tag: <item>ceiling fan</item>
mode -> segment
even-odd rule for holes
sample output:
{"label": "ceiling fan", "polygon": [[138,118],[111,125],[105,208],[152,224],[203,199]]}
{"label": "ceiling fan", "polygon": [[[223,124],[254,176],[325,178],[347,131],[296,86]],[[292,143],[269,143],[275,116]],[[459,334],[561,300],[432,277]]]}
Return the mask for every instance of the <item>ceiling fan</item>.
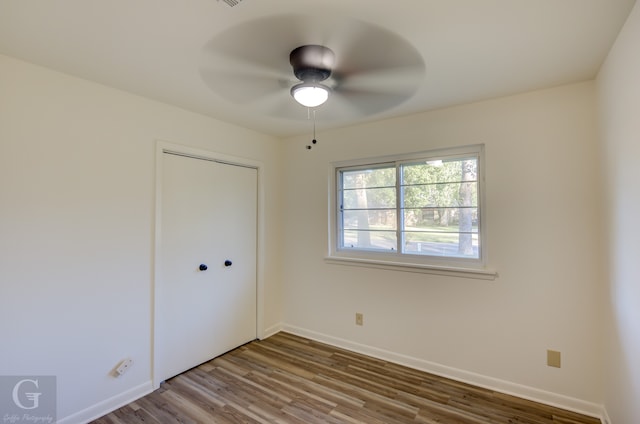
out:
{"label": "ceiling fan", "polygon": [[374,115],[397,106],[410,98],[424,81],[425,65],[422,56],[410,43],[400,36],[374,24],[349,18],[338,18],[319,15],[286,15],[271,16],[241,23],[222,31],[204,46],[199,73],[208,87],[216,94],[230,102],[263,114],[283,119],[307,119],[306,108],[317,109],[321,119],[345,122]]}

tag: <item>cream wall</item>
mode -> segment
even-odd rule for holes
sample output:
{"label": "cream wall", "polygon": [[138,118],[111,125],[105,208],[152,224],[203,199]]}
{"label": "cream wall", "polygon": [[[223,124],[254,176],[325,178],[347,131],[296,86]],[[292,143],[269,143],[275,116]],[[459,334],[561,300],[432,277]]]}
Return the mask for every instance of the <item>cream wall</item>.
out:
{"label": "cream wall", "polygon": [[[0,332],[2,336],[0,375],[57,375],[58,388],[58,417],[66,422],[79,422],[151,387],[151,316],[155,190],[155,141],[162,140],[260,161],[264,164],[265,205],[264,266],[265,327],[281,321],[278,235],[279,223],[279,143],[270,137],[109,88],[0,56]],[[134,359],[134,366],[118,380],[107,375],[120,360],[127,357]]]}
{"label": "cream wall", "polygon": [[599,98],[603,156],[605,164],[604,190],[607,208],[608,258],[608,285],[605,299],[607,310],[605,373],[605,405],[613,424],[640,423],[640,318],[640,271],[638,267],[640,232],[638,221],[640,217],[640,57],[639,53],[640,30],[640,5],[636,4],[602,68],[597,80]]}
{"label": "cream wall", "polygon": [[[318,146],[306,151],[312,134],[286,140],[284,257],[288,260],[284,269],[285,329],[459,378],[596,414],[601,400],[601,263],[599,171],[594,82],[587,82],[332,131],[323,131],[319,123]],[[323,262],[327,251],[328,170],[330,162],[472,144],[486,144],[486,208],[489,266],[500,274],[496,281],[488,281],[336,265]],[[546,349],[562,351],[562,369],[546,367]],[[354,326],[355,312],[364,313],[364,327]]]}

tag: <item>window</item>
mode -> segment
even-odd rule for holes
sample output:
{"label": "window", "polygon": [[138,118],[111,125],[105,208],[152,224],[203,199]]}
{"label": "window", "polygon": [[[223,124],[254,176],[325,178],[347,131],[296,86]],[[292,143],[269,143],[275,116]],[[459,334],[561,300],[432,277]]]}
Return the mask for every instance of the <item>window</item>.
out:
{"label": "window", "polygon": [[332,167],[334,199],[329,259],[344,259],[367,263],[408,265],[421,268],[480,269],[484,266],[484,251],[485,235],[482,218],[483,168],[483,145],[465,147],[377,159],[336,164]]}

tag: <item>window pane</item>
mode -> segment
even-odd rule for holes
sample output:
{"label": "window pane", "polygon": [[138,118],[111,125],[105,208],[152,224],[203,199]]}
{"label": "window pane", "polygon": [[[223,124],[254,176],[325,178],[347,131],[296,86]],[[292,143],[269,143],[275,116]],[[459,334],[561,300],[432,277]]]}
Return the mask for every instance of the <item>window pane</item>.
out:
{"label": "window pane", "polygon": [[365,188],[388,187],[395,187],[396,181],[396,176],[395,167],[391,167],[341,171],[342,179],[342,186],[344,189]]}
{"label": "window pane", "polygon": [[413,209],[403,209],[404,231],[456,232],[471,232],[478,233],[478,208],[415,208]]}
{"label": "window pane", "polygon": [[479,238],[478,234],[441,233],[417,232],[404,232],[404,240],[403,253],[425,255],[451,257],[456,257],[479,258],[479,252],[478,248]]}
{"label": "window pane", "polygon": [[435,184],[404,186],[402,204],[404,208],[450,207],[465,206],[470,206],[477,207],[477,182],[472,182]]}
{"label": "window pane", "polygon": [[343,212],[343,228],[346,229],[373,230],[388,230],[395,231],[397,226],[396,213],[396,209],[390,210],[366,210],[350,211],[348,210]]}
{"label": "window pane", "polygon": [[390,188],[377,188],[355,189],[343,190],[343,209],[361,209],[384,208],[395,208],[396,204],[396,190],[394,186]]}
{"label": "window pane", "polygon": [[[477,176],[477,158],[473,157],[467,158],[458,158],[451,160],[433,160],[412,164],[407,164],[402,166],[402,172],[403,184],[409,185],[414,184],[425,184],[434,183],[469,181],[468,174],[472,173]],[[463,162],[466,167],[463,172]],[[463,173],[467,173],[466,179]]]}
{"label": "window pane", "polygon": [[341,188],[342,248],[366,250],[391,251],[397,250],[397,218],[396,173],[395,166],[380,168],[350,170],[341,172],[342,187]]}
{"label": "window pane", "polygon": [[344,230],[343,236],[344,236],[342,248],[348,248],[372,250],[395,251],[397,246],[396,231],[370,231],[348,230]]}

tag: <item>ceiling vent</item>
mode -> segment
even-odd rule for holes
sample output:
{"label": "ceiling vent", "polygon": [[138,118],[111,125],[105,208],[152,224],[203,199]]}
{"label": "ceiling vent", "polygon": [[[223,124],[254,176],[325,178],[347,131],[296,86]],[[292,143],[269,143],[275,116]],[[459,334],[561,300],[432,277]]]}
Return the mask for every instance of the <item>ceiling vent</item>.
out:
{"label": "ceiling vent", "polygon": [[242,0],[221,0],[228,5],[228,6],[233,7],[239,4]]}

